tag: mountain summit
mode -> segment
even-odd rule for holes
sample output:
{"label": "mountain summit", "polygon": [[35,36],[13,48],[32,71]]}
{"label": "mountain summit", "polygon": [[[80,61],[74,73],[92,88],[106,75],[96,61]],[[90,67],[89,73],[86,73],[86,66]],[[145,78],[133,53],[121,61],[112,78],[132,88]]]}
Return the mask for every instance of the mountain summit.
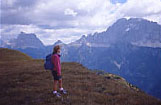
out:
{"label": "mountain summit", "polygon": [[161,26],[155,22],[152,22],[144,19],[138,18],[133,18],[127,19],[123,18],[116,21],[116,22],[105,31],[100,33],[97,33],[97,32],[92,35],[87,35],[87,37],[83,36],[79,39],[77,41],[70,43],[74,45],[75,44],[79,45],[83,43],[89,43],[87,44],[92,46],[90,47],[95,47],[97,44],[97,47],[108,47],[113,44],[120,43],[129,43],[133,45],[140,46],[148,47],[152,47],[156,48],[157,47],[161,48]]}
{"label": "mountain summit", "polygon": [[63,45],[64,43],[60,40],[59,40],[55,42],[54,45],[54,46],[57,45]]}
{"label": "mountain summit", "polygon": [[44,47],[43,43],[41,42],[39,38],[37,38],[37,36],[33,33],[28,33],[30,34],[23,32],[21,32],[16,39],[14,39],[10,41],[9,46],[11,46],[11,48],[23,48],[21,49],[30,48],[40,48]]}

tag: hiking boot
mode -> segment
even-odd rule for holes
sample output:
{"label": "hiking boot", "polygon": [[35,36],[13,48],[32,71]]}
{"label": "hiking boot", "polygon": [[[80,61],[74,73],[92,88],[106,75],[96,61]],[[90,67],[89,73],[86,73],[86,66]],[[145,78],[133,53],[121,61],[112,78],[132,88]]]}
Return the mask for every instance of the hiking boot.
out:
{"label": "hiking boot", "polygon": [[63,89],[64,90],[60,90],[60,93],[63,94],[67,94],[67,91]]}
{"label": "hiking boot", "polygon": [[61,94],[59,92],[55,93],[53,91],[54,96],[58,97],[59,99],[61,96]]}

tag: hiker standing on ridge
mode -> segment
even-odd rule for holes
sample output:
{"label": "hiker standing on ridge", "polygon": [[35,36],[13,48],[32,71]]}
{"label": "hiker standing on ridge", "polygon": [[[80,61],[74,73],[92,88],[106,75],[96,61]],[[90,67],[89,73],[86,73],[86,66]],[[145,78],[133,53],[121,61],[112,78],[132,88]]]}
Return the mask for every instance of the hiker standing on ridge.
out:
{"label": "hiker standing on ridge", "polygon": [[[63,89],[62,84],[61,68],[60,55],[60,46],[58,45],[56,45],[53,50],[52,61],[52,62],[54,65],[54,67],[52,71],[51,72],[53,76],[54,80],[53,93],[55,96],[60,97],[61,97],[61,94],[59,93],[66,94],[67,94],[66,90]],[[57,86],[58,82],[59,84],[60,93],[58,92],[57,91]]]}

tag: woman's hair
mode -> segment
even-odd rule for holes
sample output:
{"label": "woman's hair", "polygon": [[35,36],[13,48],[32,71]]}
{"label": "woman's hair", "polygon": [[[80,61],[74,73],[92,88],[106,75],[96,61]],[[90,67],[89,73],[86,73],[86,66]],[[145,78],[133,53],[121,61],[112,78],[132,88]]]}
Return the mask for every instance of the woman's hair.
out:
{"label": "woman's hair", "polygon": [[56,45],[53,50],[53,53],[58,53],[56,52],[60,49],[60,45]]}

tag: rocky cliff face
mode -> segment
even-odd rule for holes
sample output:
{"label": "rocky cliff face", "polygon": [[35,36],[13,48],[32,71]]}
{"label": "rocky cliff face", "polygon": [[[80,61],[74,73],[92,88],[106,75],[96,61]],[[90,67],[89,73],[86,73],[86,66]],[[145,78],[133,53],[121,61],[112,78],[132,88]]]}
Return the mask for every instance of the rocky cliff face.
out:
{"label": "rocky cliff face", "polygon": [[90,45],[94,47],[108,47],[113,44],[123,42],[129,43],[134,45],[148,47],[160,47],[161,49],[161,26],[159,25],[155,22],[151,22],[143,19],[137,18],[132,18],[128,20],[123,18],[124,19],[120,19],[105,31],[100,33],[96,33],[93,35],[83,36],[78,40],[70,44],[75,44],[79,45],[83,43],[85,43],[90,46]]}

